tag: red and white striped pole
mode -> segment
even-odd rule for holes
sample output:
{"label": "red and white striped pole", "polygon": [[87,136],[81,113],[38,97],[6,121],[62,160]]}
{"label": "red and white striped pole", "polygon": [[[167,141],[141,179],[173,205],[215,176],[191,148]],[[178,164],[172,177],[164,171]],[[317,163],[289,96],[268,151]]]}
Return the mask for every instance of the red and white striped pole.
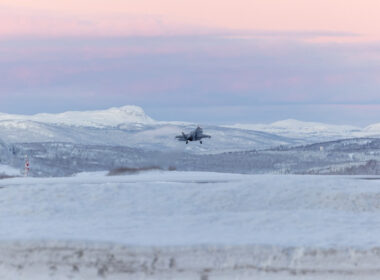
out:
{"label": "red and white striped pole", "polygon": [[30,165],[29,160],[27,155],[25,155],[25,163],[24,172],[24,176],[27,177],[30,169]]}

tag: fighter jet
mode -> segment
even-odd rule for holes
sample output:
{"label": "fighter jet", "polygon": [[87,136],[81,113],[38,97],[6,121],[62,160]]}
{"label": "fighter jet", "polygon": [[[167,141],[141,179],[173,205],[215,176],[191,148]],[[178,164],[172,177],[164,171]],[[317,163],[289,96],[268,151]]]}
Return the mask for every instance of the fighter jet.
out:
{"label": "fighter jet", "polygon": [[187,134],[186,135],[183,131],[182,134],[182,135],[175,136],[178,141],[186,141],[186,143],[187,145],[189,141],[200,141],[200,144],[202,144],[202,138],[211,138],[211,136],[203,134],[203,129],[198,126],[196,129]]}

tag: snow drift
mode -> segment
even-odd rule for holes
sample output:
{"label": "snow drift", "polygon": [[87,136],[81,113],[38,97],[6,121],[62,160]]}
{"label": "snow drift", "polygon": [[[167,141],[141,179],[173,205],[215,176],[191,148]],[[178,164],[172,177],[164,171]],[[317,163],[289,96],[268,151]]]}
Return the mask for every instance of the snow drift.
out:
{"label": "snow drift", "polygon": [[263,279],[316,279],[320,278],[337,279],[374,279],[380,275],[378,264],[380,260],[380,185],[377,177],[240,175],[193,172],[150,172],[137,175],[107,177],[104,172],[67,178],[21,178],[0,180],[1,201],[0,206],[0,275],[5,279],[53,279],[147,279],[251,279],[259,276]]}

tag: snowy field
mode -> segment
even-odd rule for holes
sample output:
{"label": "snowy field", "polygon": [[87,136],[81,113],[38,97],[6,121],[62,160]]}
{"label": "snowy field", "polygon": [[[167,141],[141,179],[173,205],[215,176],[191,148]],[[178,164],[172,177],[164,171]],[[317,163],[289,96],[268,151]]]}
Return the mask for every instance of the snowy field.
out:
{"label": "snowy field", "polygon": [[230,279],[378,279],[380,275],[380,181],[376,177],[348,176],[243,175],[233,174],[192,172],[152,172],[133,175],[109,177],[104,172],[83,174],[66,178],[16,178],[0,180],[0,279],[197,279],[201,280]]}

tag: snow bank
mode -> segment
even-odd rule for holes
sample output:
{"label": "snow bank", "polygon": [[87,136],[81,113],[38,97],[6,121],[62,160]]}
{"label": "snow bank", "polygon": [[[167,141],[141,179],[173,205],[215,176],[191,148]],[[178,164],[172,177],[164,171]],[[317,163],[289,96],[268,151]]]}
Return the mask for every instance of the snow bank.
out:
{"label": "snow bank", "polygon": [[10,177],[16,176],[20,176],[21,174],[20,170],[10,166],[2,164],[0,164],[0,177],[5,177],[12,176]]}
{"label": "snow bank", "polygon": [[380,272],[378,265],[380,258],[380,249],[366,251],[355,249],[338,250],[329,249],[282,248],[267,246],[203,246],[181,247],[140,247],[122,246],[114,244],[101,244],[58,242],[39,242],[31,243],[20,242],[16,243],[0,243],[0,274],[3,280],[26,279],[36,279],[41,280],[50,279],[164,279],[239,279],[243,280],[255,279],[378,279]]}
{"label": "snow bank", "polygon": [[0,181],[0,275],[9,276],[1,279],[33,279],[28,276],[38,275],[37,279],[68,279],[95,279],[105,277],[110,279],[151,279],[250,279],[254,276],[259,276],[263,279],[315,279],[327,277],[331,279],[374,279],[379,276],[380,246],[380,180],[376,177],[324,176],[303,176],[247,175],[189,172],[168,172],[156,171],[137,175],[106,177],[104,173],[88,174],[67,178],[15,178]]}

